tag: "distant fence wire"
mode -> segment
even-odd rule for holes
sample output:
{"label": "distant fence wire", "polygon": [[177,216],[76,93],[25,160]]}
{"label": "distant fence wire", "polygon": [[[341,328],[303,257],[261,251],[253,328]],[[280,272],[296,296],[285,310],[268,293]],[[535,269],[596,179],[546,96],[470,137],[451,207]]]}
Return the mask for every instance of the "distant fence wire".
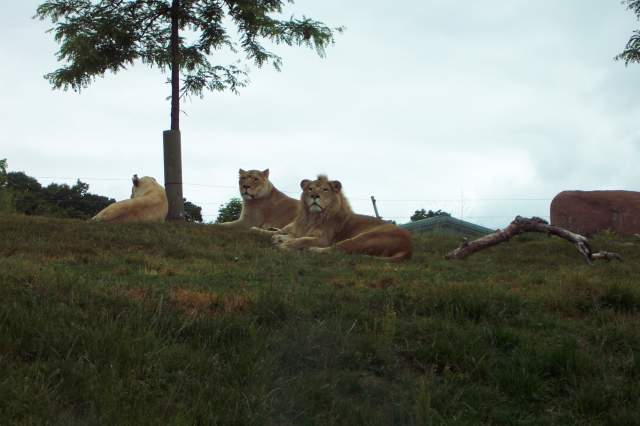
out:
{"label": "distant fence wire", "polygon": [[[470,208],[468,203],[479,202],[498,202],[502,203],[527,202],[550,202],[553,197],[488,197],[430,198],[405,199],[401,198],[380,198],[376,197],[383,218],[393,220],[402,220],[409,221],[411,214],[404,216],[384,216],[385,203],[411,203],[413,209],[438,206],[447,210],[453,210],[457,212],[449,212],[455,216],[469,220],[484,220],[513,218],[513,215],[482,215],[464,214]],[[79,180],[84,182],[115,181],[130,181],[130,178],[97,177],[69,177],[47,176],[33,176],[38,180],[43,179],[55,181],[75,181]],[[207,188],[237,190],[237,185],[219,185],[189,182],[182,182],[184,186]],[[229,200],[218,201],[191,199],[187,200],[198,206],[224,206]],[[348,196],[349,201],[370,203],[371,195],[367,196]],[[79,200],[61,199],[47,199],[47,201],[57,203],[76,202]],[[284,193],[298,197],[301,191],[280,190]],[[96,200],[81,200],[87,203],[99,204],[104,203]],[[202,214],[203,217],[217,217],[217,214]],[[549,215],[535,215],[545,219],[549,219]],[[15,201],[29,201],[19,198]]]}
{"label": "distant fence wire", "polygon": [[[475,198],[471,197],[467,198],[454,198],[442,199],[430,198],[408,199],[376,198],[377,201],[392,202],[458,202],[462,199],[465,201],[501,201],[505,202],[522,201],[550,201],[553,199],[548,197],[542,198],[532,198],[528,197],[518,198]],[[35,179],[75,180],[88,181],[131,181],[131,178],[107,178],[85,177],[63,177],[41,176],[34,176]],[[238,185],[217,185],[198,183],[183,182],[182,184],[186,186],[207,187],[212,188],[237,189]],[[370,196],[357,196],[355,197],[349,196],[349,200],[364,201],[370,201]],[[292,194],[300,194],[300,191],[291,191],[281,190],[281,192]]]}

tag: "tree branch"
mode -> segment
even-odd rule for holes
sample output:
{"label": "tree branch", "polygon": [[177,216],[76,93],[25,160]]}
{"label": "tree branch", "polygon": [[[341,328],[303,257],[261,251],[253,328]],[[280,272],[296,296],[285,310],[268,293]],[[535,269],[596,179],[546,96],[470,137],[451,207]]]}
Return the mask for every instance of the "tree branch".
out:
{"label": "tree branch", "polygon": [[568,241],[574,244],[578,250],[589,264],[598,259],[603,259],[608,261],[612,259],[622,260],[621,256],[615,253],[602,251],[594,253],[590,247],[587,238],[579,234],[574,233],[563,228],[550,225],[544,220],[538,217],[526,218],[517,216],[505,230],[499,230],[493,233],[469,242],[465,239],[460,246],[446,255],[446,259],[453,259],[460,260],[465,258],[476,252],[509,240],[515,236],[527,232],[535,232],[555,235]]}

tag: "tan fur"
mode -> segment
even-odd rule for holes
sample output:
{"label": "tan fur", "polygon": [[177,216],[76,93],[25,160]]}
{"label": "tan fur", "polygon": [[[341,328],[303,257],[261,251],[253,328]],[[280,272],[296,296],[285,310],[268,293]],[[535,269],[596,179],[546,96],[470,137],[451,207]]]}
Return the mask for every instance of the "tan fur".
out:
{"label": "tan fur", "polygon": [[260,171],[252,170],[247,171],[239,169],[239,188],[243,201],[242,211],[239,220],[220,224],[221,226],[250,228],[254,227],[261,228],[282,228],[293,221],[298,213],[299,201],[287,196],[273,186],[269,179],[269,170]]}
{"label": "tan fur", "polygon": [[141,222],[164,222],[168,211],[168,203],[165,190],[154,178],[145,176],[140,179],[134,174],[133,181],[132,194],[130,199],[123,200],[110,205],[98,213],[92,220],[118,223]]}
{"label": "tan fur", "polygon": [[295,221],[283,229],[281,233],[274,235],[273,239],[279,247],[286,249],[312,249],[316,251],[323,251],[332,246],[339,250],[349,253],[358,253],[384,257],[396,260],[409,259],[412,254],[412,246],[410,234],[397,226],[373,217],[354,213],[342,191],[342,184],[338,181],[329,181],[326,176],[319,176],[316,181],[303,180],[300,185],[303,190],[301,197],[302,208]]}

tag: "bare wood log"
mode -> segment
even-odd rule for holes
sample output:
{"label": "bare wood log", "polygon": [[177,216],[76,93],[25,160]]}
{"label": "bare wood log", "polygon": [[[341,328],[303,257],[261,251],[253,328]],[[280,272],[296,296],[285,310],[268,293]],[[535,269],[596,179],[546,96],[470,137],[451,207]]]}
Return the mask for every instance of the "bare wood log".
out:
{"label": "bare wood log", "polygon": [[622,260],[621,256],[615,253],[607,252],[598,252],[594,253],[589,245],[587,238],[560,227],[549,225],[548,222],[538,217],[526,218],[517,216],[505,230],[499,230],[470,242],[465,238],[460,246],[446,255],[446,259],[463,259],[478,251],[498,244],[509,240],[515,236],[527,232],[537,232],[555,235],[568,241],[574,244],[579,252],[581,253],[587,262],[591,264],[593,260],[601,259],[608,260],[615,259]]}
{"label": "bare wood log", "polygon": [[599,252],[593,253],[591,257],[593,259],[602,259],[608,261],[615,259],[621,261],[623,260],[621,256],[619,254],[612,252],[601,251]]}

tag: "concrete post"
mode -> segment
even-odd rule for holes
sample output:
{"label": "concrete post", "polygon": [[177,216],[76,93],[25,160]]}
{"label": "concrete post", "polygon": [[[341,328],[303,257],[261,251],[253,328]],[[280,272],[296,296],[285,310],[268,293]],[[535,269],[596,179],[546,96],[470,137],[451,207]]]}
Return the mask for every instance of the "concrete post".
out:
{"label": "concrete post", "polygon": [[164,162],[164,174],[165,188],[168,200],[169,206],[167,221],[184,221],[184,208],[182,180],[181,143],[181,136],[179,130],[168,130],[163,132]]}

